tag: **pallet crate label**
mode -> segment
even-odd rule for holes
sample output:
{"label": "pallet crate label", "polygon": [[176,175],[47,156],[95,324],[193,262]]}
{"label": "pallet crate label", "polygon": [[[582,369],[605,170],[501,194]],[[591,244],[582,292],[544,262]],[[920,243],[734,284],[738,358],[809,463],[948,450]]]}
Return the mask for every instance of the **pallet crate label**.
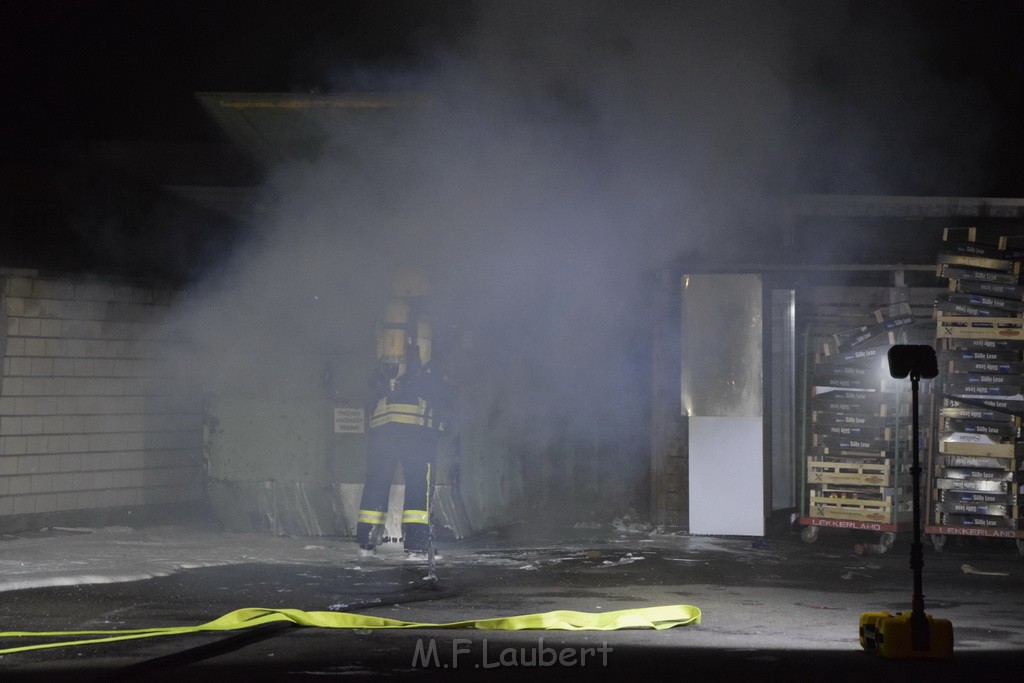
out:
{"label": "pallet crate label", "polygon": [[954,348],[967,350],[988,349],[1005,351],[1011,350],[1020,352],[1024,347],[1024,339],[985,339],[965,338],[950,341]]}
{"label": "pallet crate label", "polygon": [[881,319],[881,324],[885,330],[893,330],[913,324],[914,320],[912,315],[906,314],[908,315],[901,315],[897,317],[885,318]]}
{"label": "pallet crate label", "polygon": [[939,490],[939,500],[943,502],[955,502],[979,504],[992,504],[1013,505],[1013,495],[1009,494],[967,491]]}
{"label": "pallet crate label", "polygon": [[874,401],[857,402],[843,399],[833,400],[824,400],[820,397],[814,401],[814,407],[817,412],[839,414],[862,414],[867,416],[882,417],[889,415],[895,415],[895,411],[884,404]]}
{"label": "pallet crate label", "polygon": [[945,393],[944,398],[949,401],[949,407],[955,407],[968,406],[986,408],[990,408],[1002,412],[1011,414],[1017,416],[1024,416],[1024,401],[1008,398],[997,398],[973,396],[956,396]]}
{"label": "pallet crate label", "polygon": [[976,383],[958,382],[951,380],[947,382],[946,390],[956,397],[964,396],[969,397],[996,397],[1011,398],[1022,395],[1022,388],[1020,384]]}
{"label": "pallet crate label", "polygon": [[1011,414],[987,408],[981,407],[953,405],[949,405],[940,408],[940,416],[949,419],[982,421],[1014,426],[1019,425],[1019,417]]}
{"label": "pallet crate label", "polygon": [[995,308],[989,308],[957,302],[950,301],[945,299],[940,299],[936,301],[935,307],[938,311],[956,316],[973,317],[1003,317],[1007,315],[1006,311]]}
{"label": "pallet crate label", "polygon": [[939,453],[944,454],[974,456],[982,456],[1012,458],[1016,455],[1016,444],[1010,443],[972,442],[939,441]]}
{"label": "pallet crate label", "polygon": [[960,480],[937,478],[935,482],[936,489],[946,489],[958,491],[972,491],[1002,493],[1008,493],[1012,490],[1007,482],[986,481]]}
{"label": "pallet crate label", "polygon": [[948,513],[942,513],[940,517],[940,522],[945,525],[956,526],[971,526],[989,528],[1016,529],[1018,525],[1017,520],[1003,517],[992,517],[977,515],[964,515]]}
{"label": "pallet crate label", "polygon": [[1009,300],[977,293],[953,292],[946,295],[944,298],[950,302],[974,306],[1003,310],[1015,313],[1024,311],[1024,302]]}
{"label": "pallet crate label", "polygon": [[968,359],[970,360],[949,360],[946,364],[947,373],[966,373],[988,375],[1017,375],[1017,380],[1024,371],[1024,363],[1016,362],[1002,362],[987,360]]}
{"label": "pallet crate label", "polygon": [[879,361],[887,355],[888,345],[882,345],[874,347],[861,349],[860,348],[834,355],[829,355],[830,347],[825,345],[826,353],[823,364],[828,364],[846,362],[856,362]]}
{"label": "pallet crate label", "polygon": [[815,423],[856,427],[871,427],[875,428],[888,427],[894,427],[897,422],[896,416],[874,415],[852,412],[812,411],[812,421]]}
{"label": "pallet crate label", "polygon": [[826,344],[825,349],[826,355],[845,353],[869,344],[876,345],[886,342],[890,345],[895,344],[895,337],[886,323],[880,323],[834,334],[832,346]]}
{"label": "pallet crate label", "polygon": [[859,439],[868,441],[873,440],[887,440],[891,438],[893,430],[885,427],[881,427],[850,425],[826,425],[822,431],[823,435],[828,436],[836,436],[849,437],[853,439]]}
{"label": "pallet crate label", "polygon": [[868,451],[873,453],[887,450],[892,445],[889,440],[881,439],[865,439],[853,437],[848,437],[832,436],[817,434],[813,434],[813,445],[823,447],[827,449],[854,450]]}
{"label": "pallet crate label", "polygon": [[960,267],[998,271],[998,274],[1011,274],[1016,272],[1015,265],[1011,260],[991,258],[966,254],[952,254],[940,252],[937,257],[937,262],[941,267],[946,265]]}
{"label": "pallet crate label", "polygon": [[833,448],[827,448],[819,446],[812,446],[809,451],[810,455],[817,458],[831,459],[838,458],[855,458],[861,461],[866,458],[879,459],[889,459],[893,457],[895,451],[885,450],[874,451],[866,450],[857,450]]}
{"label": "pallet crate label", "polygon": [[1006,362],[1011,363],[1020,361],[1021,357],[1019,350],[1009,349],[953,349],[940,351],[938,355],[941,361],[945,362],[962,360],[969,361]]}
{"label": "pallet crate label", "polygon": [[871,380],[849,377],[839,377],[821,376],[817,375],[812,378],[812,383],[816,386],[844,388],[862,388],[871,383]]}
{"label": "pallet crate label", "polygon": [[1002,444],[1006,443],[1001,440],[985,434],[962,432],[943,432],[940,436],[942,443],[958,443],[981,444]]}
{"label": "pallet crate label", "polygon": [[1012,424],[950,418],[944,418],[944,429],[955,432],[980,434],[1003,439],[1007,439],[1015,437],[1017,430],[1016,426]]}
{"label": "pallet crate label", "polygon": [[991,469],[946,468],[940,468],[939,476],[950,479],[1005,481],[1012,481],[1015,473],[1011,471]]}
{"label": "pallet crate label", "polygon": [[951,379],[950,384],[955,387],[956,385],[956,379],[969,385],[980,384],[994,385],[993,384],[1014,386],[1017,390],[1015,393],[1020,393],[1020,378],[1008,376],[1007,374],[989,374],[967,373],[962,376],[957,375]]}
{"label": "pallet crate label", "polygon": [[1006,517],[1013,510],[1009,506],[994,504],[978,504],[958,502],[949,502],[947,503],[936,503],[934,508],[936,512],[943,513]]}
{"label": "pallet crate label", "polygon": [[1024,302],[1024,286],[1018,285],[993,283],[991,282],[982,282],[961,279],[956,281],[955,287],[957,292],[974,293]]}
{"label": "pallet crate label", "polygon": [[946,263],[939,264],[939,276],[945,278],[966,280],[1010,285],[1014,285],[1018,284],[1018,278],[1015,274],[991,271],[982,269],[965,267]]}
{"label": "pallet crate label", "polygon": [[1006,252],[995,245],[978,243],[971,241],[948,241],[944,239],[941,245],[940,253],[949,254],[960,254],[985,257],[995,259],[1006,259]]}
{"label": "pallet crate label", "polygon": [[1024,339],[1024,319],[1018,318],[992,317],[945,317],[940,314],[936,322],[936,335],[937,339],[960,338],[978,338],[996,340],[1007,338],[1019,338]]}
{"label": "pallet crate label", "polygon": [[1005,530],[988,528],[949,526],[937,525],[939,526],[925,526],[925,532],[931,534],[987,537],[1000,538],[1021,538],[1024,534],[1010,530]]}
{"label": "pallet crate label", "polygon": [[1012,459],[1001,459],[992,457],[963,455],[939,455],[936,460],[938,467],[979,468],[998,469],[1006,471],[1010,471],[1013,464]]}

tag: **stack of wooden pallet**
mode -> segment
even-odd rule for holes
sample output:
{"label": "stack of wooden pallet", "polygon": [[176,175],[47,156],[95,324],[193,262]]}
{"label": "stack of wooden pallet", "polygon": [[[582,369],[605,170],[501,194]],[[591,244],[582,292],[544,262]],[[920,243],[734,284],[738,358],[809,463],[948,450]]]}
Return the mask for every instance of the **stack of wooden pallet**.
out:
{"label": "stack of wooden pallet", "polygon": [[946,534],[1017,537],[1022,529],[1019,498],[1024,442],[1021,438],[1021,421],[1024,411],[1024,289],[1020,281],[1023,255],[1008,249],[1004,238],[996,245],[977,244],[975,231],[967,228],[966,241],[951,240],[952,231],[945,230],[938,260],[938,276],[949,280],[949,293],[937,299],[936,310],[941,399],[936,416],[940,437],[930,468],[930,523],[924,527],[939,547]]}
{"label": "stack of wooden pallet", "polygon": [[909,431],[900,428],[909,418],[909,393],[888,376],[886,361],[887,349],[897,341],[901,330],[914,322],[909,306],[902,304],[874,311],[874,320],[858,327],[831,334],[821,345],[808,375],[811,388],[811,447],[808,451],[806,477],[808,511],[810,518],[821,518],[873,524],[869,528],[856,524],[850,526],[890,531],[906,521],[910,510],[908,466],[900,461],[910,448]]}

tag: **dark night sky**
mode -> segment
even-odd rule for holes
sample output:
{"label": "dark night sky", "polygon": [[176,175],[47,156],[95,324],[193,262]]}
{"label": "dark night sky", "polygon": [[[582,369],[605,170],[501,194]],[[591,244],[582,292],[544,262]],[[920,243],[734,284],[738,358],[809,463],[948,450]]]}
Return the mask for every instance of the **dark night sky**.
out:
{"label": "dark night sky", "polygon": [[61,138],[187,140],[210,136],[209,123],[192,97],[196,91],[289,92],[323,88],[326,71],[348,64],[355,69],[381,66],[394,69],[412,66],[421,45],[448,38],[441,33],[457,27],[463,3],[453,3],[443,11],[432,9],[435,3],[299,0],[295,2],[237,1],[134,2],[129,0],[11,0],[0,7],[0,75],[5,98],[4,127],[5,156],[17,151],[30,153]]}
{"label": "dark night sky", "polygon": [[[288,2],[250,1],[12,0],[0,4],[0,198],[0,219],[7,217],[0,239],[0,265],[185,276],[223,250],[235,228],[217,224],[217,216],[204,216],[204,229],[179,226],[197,224],[191,217],[173,216],[176,227],[160,228],[155,223],[168,220],[152,204],[154,195],[134,183],[119,187],[90,170],[95,141],[154,143],[226,143],[225,137],[195,99],[196,91],[301,92],[374,89],[369,74],[407,72],[437,46],[451,43],[465,20],[465,3],[436,4],[407,0],[376,3],[315,0]],[[245,173],[224,183],[247,182]],[[46,196],[53,191],[61,196],[56,202]],[[176,178],[162,182],[190,182]]]}
{"label": "dark night sky", "polygon": [[[474,7],[470,2],[348,2],[344,0],[133,2],[129,0],[7,0],[0,9],[0,81],[3,92],[2,158],[26,158],[62,139],[204,139],[215,133],[193,98],[195,91],[294,91],[374,87],[365,77],[372,69],[415,70],[442,50],[459,51],[461,39],[473,25]],[[928,142],[951,155],[975,155],[976,163],[994,169],[982,183],[989,194],[1024,194],[1024,174],[1017,168],[1024,146],[1020,123],[1024,107],[1024,53],[1019,44],[1024,23],[1024,2],[851,2],[839,29],[819,31],[820,12],[803,21],[800,9],[821,3],[767,3],[768,9],[792,16],[795,61],[785,76],[794,95],[793,138],[805,150],[801,160],[810,168],[833,160],[814,158],[815,139],[802,136],[838,134],[842,129],[865,128],[882,141],[927,118],[947,121]],[[908,54],[930,71],[923,78],[908,71]],[[350,83],[328,82],[327,75],[349,68]],[[825,119],[812,133],[802,129],[808,115]],[[975,139],[979,127],[992,131],[982,142]],[[920,99],[912,104],[902,100],[906,94]],[[813,98],[815,107],[801,106]]]}
{"label": "dark night sky", "polygon": [[[252,1],[8,0],[0,5],[0,174],[9,178],[14,169],[91,140],[198,141],[223,139],[194,98],[195,91],[324,92],[380,89],[380,73],[390,74],[389,83],[416,84],[416,74],[452,58],[475,60],[492,38],[478,26],[481,9],[497,3],[341,0]],[[758,21],[768,16],[786,36],[786,58],[765,55],[789,94],[783,134],[787,143],[778,163],[787,168],[770,190],[782,194],[796,192],[994,196],[1024,197],[1024,51],[1019,40],[1024,23],[1024,2],[829,2],[704,3],[736,19],[738,43],[758,33]],[[586,7],[588,3],[553,3],[526,7]],[[646,4],[621,2],[615,11],[630,12]],[[557,98],[557,87],[534,91]],[[516,70],[515,54],[510,52],[508,71]],[[535,21],[542,26],[546,16],[538,11]],[[654,1],[651,8],[673,5]]]}

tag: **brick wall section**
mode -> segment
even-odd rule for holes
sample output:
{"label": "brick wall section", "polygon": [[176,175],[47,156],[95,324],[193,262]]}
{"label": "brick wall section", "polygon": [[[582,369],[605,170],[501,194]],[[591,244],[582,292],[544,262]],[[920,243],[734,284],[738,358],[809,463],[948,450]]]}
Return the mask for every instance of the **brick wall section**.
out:
{"label": "brick wall section", "polygon": [[0,384],[0,521],[20,515],[64,513],[182,503],[197,500],[201,493],[202,421],[200,400],[174,382],[166,359],[179,355],[164,323],[173,297],[172,290],[155,286],[49,277],[18,272],[0,275],[2,290],[3,369]]}

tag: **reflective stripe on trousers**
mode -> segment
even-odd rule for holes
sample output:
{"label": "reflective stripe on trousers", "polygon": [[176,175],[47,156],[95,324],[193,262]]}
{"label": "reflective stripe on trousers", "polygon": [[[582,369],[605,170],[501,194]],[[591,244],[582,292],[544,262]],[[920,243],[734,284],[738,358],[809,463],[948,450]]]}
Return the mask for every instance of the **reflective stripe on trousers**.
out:
{"label": "reflective stripe on trousers", "polygon": [[358,522],[373,525],[384,524],[387,512],[381,511],[361,509],[359,512]]}
{"label": "reflective stripe on trousers", "polygon": [[403,514],[402,523],[405,524],[428,524],[429,522],[428,512],[425,510],[405,510]]}

